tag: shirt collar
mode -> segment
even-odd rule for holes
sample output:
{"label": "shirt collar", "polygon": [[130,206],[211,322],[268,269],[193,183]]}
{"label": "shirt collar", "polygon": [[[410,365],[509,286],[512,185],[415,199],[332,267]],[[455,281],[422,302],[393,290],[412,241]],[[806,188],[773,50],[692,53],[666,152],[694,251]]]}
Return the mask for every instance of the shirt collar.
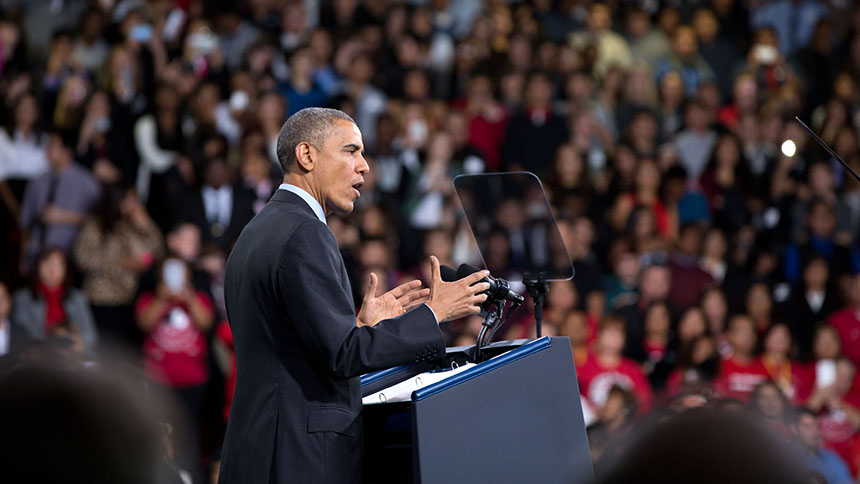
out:
{"label": "shirt collar", "polygon": [[327,224],[325,214],[323,208],[316,199],[303,189],[291,184],[284,183],[279,186],[279,188],[295,194],[304,200],[314,212],[319,220],[325,224]]}

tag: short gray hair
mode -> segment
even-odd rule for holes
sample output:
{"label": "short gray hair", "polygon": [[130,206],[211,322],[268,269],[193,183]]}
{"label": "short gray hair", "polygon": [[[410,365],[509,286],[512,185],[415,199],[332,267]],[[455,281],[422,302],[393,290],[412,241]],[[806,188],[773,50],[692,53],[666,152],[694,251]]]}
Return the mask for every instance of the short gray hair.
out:
{"label": "short gray hair", "polygon": [[291,166],[297,162],[295,151],[296,146],[302,142],[306,142],[317,149],[322,149],[326,139],[330,135],[334,121],[340,119],[356,124],[352,117],[339,110],[327,108],[309,107],[301,110],[289,117],[283,125],[278,136],[276,149],[278,160],[284,172],[289,172]]}

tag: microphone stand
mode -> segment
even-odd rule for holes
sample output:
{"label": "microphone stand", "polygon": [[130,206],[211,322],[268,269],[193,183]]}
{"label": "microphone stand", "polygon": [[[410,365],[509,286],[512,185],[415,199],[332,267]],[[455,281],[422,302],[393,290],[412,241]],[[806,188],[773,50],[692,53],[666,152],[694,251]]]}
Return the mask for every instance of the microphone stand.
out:
{"label": "microphone stand", "polygon": [[809,127],[797,116],[795,116],[795,120],[834,158],[860,183],[860,176],[826,143]]}
{"label": "microphone stand", "polygon": [[[475,354],[474,359],[476,363],[483,361],[483,349],[485,345],[489,343],[489,338],[485,338],[488,331],[493,330],[495,326],[501,323],[502,315],[504,307],[504,301],[497,301],[495,310],[488,310],[487,315],[482,323],[482,328],[478,336],[475,347]],[[491,331],[490,338],[494,332],[495,331]],[[484,339],[488,339],[485,344]]]}
{"label": "microphone stand", "polygon": [[546,293],[548,292],[548,283],[546,282],[545,273],[540,272],[535,279],[533,274],[528,273],[524,274],[523,282],[534,302],[534,312],[536,324],[536,337],[539,338],[543,335],[541,326],[543,315],[543,307]]}

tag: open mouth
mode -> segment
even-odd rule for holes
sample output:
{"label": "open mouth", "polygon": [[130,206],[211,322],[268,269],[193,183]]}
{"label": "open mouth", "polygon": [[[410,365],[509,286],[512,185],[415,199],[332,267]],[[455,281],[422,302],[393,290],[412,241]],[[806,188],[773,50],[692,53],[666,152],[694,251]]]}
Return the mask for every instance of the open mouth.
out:
{"label": "open mouth", "polygon": [[364,185],[364,181],[363,180],[353,184],[352,186],[356,193],[356,197],[360,197],[360,188]]}

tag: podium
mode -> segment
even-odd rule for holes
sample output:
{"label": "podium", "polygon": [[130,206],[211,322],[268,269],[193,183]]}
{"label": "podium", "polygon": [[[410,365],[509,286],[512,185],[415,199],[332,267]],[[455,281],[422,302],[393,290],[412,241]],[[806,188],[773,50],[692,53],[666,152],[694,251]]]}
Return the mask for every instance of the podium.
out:
{"label": "podium", "polygon": [[[544,337],[539,339],[496,342],[483,349],[490,359],[474,365],[474,346],[448,348],[446,356],[438,360],[393,368],[365,375],[361,379],[362,386],[365,448],[363,468],[364,482],[368,484],[391,483],[440,484],[462,483],[477,484],[531,483],[552,484],[592,483],[594,479],[583,419],[570,342],[567,337]],[[402,401],[392,401],[399,391]],[[408,395],[409,387],[411,383],[417,388]]]}

